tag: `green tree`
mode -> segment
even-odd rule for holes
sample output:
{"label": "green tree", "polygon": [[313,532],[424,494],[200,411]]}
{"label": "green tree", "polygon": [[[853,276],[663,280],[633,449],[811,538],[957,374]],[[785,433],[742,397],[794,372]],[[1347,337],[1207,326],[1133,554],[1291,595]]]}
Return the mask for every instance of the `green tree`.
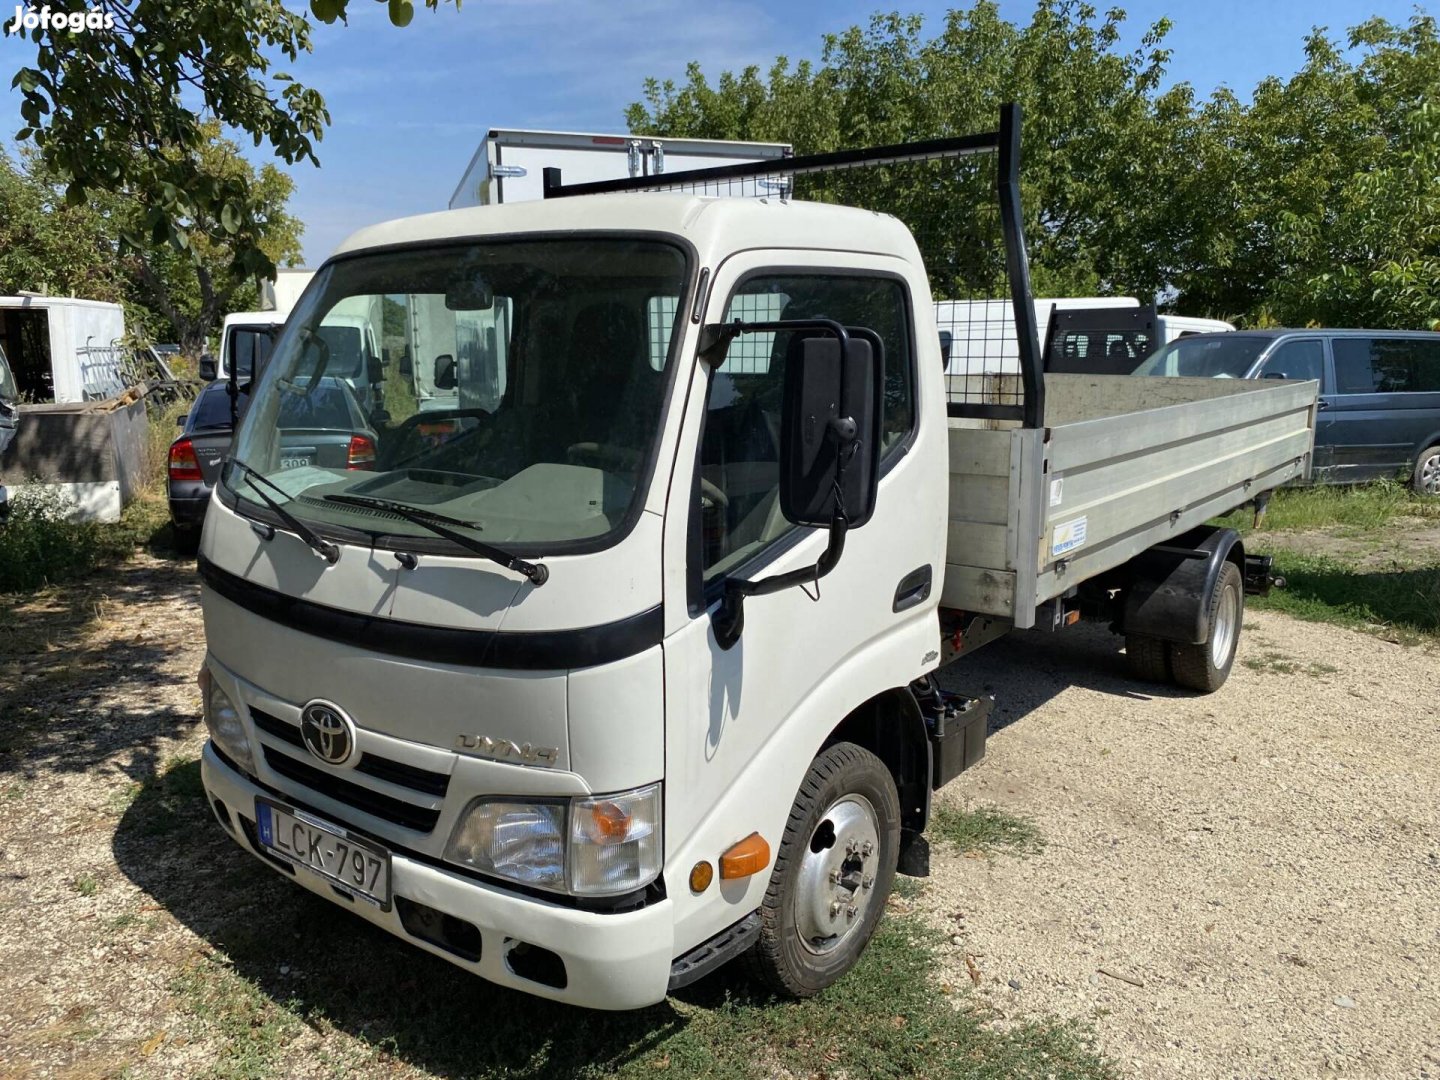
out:
{"label": "green tree", "polygon": [[1418,14],[1404,28],[1376,18],[1349,30],[1347,43],[1356,60],[1320,31],[1307,37],[1305,65],[1290,79],[1266,78],[1247,107],[1227,93],[1217,94],[1205,107],[1205,133],[1195,153],[1202,192],[1195,198],[1196,244],[1174,279],[1183,299],[1278,324],[1412,328],[1433,326],[1440,317],[1440,118],[1433,105],[1440,93],[1440,39],[1434,18]]}
{"label": "green tree", "polygon": [[[926,38],[920,17],[876,16],[867,26],[825,36],[818,66],[779,58],[763,78],[757,68],[720,75],[713,87],[699,66],[691,64],[684,85],[647,80],[644,102],[631,105],[626,114],[632,130],[664,135],[790,141],[803,153],[946,136],[993,128],[1002,101],[1018,101],[1025,110],[1024,183],[1027,234],[1037,292],[1129,291],[1149,296],[1167,284],[1171,269],[1153,238],[1167,208],[1156,196],[1176,167],[1167,160],[1168,126],[1190,106],[1187,87],[1160,96],[1157,89],[1170,53],[1163,46],[1169,23],[1152,25],[1133,52],[1119,47],[1124,14],[1066,0],[1041,0],[1025,27],[1004,20],[994,0],[982,0],[967,9],[951,11],[936,36]],[[1001,279],[991,170],[965,161],[840,173],[797,187],[804,197],[832,198],[898,213],[917,234],[939,296],[972,296],[994,289]]]}
{"label": "green tree", "polygon": [[[1440,321],[1440,82],[1440,39],[1434,18],[1418,13],[1403,27],[1374,18],[1349,30],[1345,49],[1319,31],[1306,38],[1306,64],[1293,78],[1262,80],[1248,101],[1225,87],[1202,101],[1186,83],[1161,90],[1169,53],[1164,19],[1148,29],[1133,52],[1119,47],[1124,15],[1070,0],[1040,0],[1026,25],[1005,21],[991,0],[949,13],[931,37],[918,17],[876,16],[868,25],[824,36],[820,62],[721,73],[713,81],[694,63],[681,83],[646,80],[643,97],[625,113],[632,130],[660,135],[787,141],[804,153],[952,135],[992,127],[1001,101],[1018,101],[1025,113],[1022,182],[1034,286],[1038,294],[1132,293],[1145,298],[1158,295],[1183,311],[1249,322],[1417,327]],[[990,174],[965,162],[872,169],[796,180],[799,197],[838,200],[895,213],[912,226],[926,258],[936,295],[960,298],[992,292],[1001,281]]]}
{"label": "green tree", "polygon": [[[16,32],[35,46],[34,62],[19,68],[11,84],[20,91],[23,126],[16,137],[33,142],[50,173],[65,186],[67,203],[79,207],[92,192],[143,191],[147,197],[143,212],[121,238],[127,248],[139,250],[167,243],[179,252],[188,247],[194,222],[218,222],[227,234],[236,274],[265,277],[275,268],[266,243],[267,196],[245,172],[209,169],[204,161],[208,121],[239,130],[257,146],[267,144],[284,163],[316,162],[315,148],[330,117],[321,95],[272,67],[272,55],[291,62],[311,49],[311,21],[279,0],[106,0],[94,5],[103,25],[81,32],[54,26],[59,17],[82,26],[94,0],[48,0],[43,22]],[[311,14],[326,23],[345,19],[350,0],[311,0]],[[413,0],[385,0],[393,23],[404,26],[413,18]],[[426,7],[436,8],[440,0],[424,0]]]}
{"label": "green tree", "polygon": [[[255,308],[258,304],[257,279],[237,253],[240,241],[221,221],[210,216],[200,206],[185,224],[190,242],[180,251],[170,245],[123,245],[121,263],[130,296],[163,320],[186,355],[198,355],[227,312]],[[243,184],[251,193],[253,230],[244,242],[255,244],[270,263],[296,265],[301,257],[302,223],[285,209],[295,186],[289,176],[269,163],[257,169],[241,155],[237,144],[221,136],[218,122],[203,125],[204,139],[195,162],[200,174],[219,178],[222,182]],[[141,193],[128,191],[99,197],[122,236],[142,228],[149,210]]]}
{"label": "green tree", "polygon": [[38,174],[44,172],[32,152],[22,152],[16,161],[0,150],[0,293],[13,294],[24,291],[74,295],[116,302],[125,298],[125,280],[116,262],[117,238],[108,215],[94,204],[67,205],[62,192]]}
{"label": "green tree", "polygon": [[[126,245],[121,238],[142,226],[148,212],[148,196],[142,191],[95,192],[78,206],[66,202],[63,182],[49,171],[40,155],[27,151],[18,164],[0,155],[0,291],[35,290],[126,302],[128,322],[155,340],[175,339],[188,355],[197,355],[226,312],[256,305],[257,279],[243,271],[235,255],[236,238],[220,222],[200,216],[185,222],[190,241],[182,251],[170,245]],[[197,165],[207,175],[239,178],[253,191],[258,210],[256,240],[268,258],[277,264],[299,260],[302,224],[285,210],[294,183],[271,164],[256,170],[214,123],[207,125]]]}

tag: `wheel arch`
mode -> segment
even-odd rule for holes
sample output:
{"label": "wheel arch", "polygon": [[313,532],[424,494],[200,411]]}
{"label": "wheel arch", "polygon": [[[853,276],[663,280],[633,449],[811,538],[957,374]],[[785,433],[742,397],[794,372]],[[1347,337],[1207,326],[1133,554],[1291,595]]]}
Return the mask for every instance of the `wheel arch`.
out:
{"label": "wheel arch", "polygon": [[833,745],[843,742],[853,743],[875,754],[892,773],[900,801],[902,830],[915,833],[922,832],[928,820],[931,790],[931,749],[922,713],[913,693],[907,686],[882,691],[855,708],[831,730],[816,751],[817,756]]}
{"label": "wheel arch", "polygon": [[1244,577],[1245,569],[1244,543],[1235,529],[1203,526],[1150,549],[1133,559],[1124,572],[1125,594],[1120,622],[1121,632],[1185,644],[1205,644],[1209,638],[1208,613],[1209,600],[1225,562],[1233,563]]}

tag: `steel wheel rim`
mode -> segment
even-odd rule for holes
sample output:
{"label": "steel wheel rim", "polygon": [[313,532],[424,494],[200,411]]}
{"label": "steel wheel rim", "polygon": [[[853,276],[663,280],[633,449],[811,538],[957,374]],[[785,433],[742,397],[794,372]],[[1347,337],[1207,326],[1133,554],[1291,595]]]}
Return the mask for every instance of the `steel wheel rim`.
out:
{"label": "steel wheel rim", "polygon": [[1440,495],[1440,454],[1429,456],[1422,464],[1420,476],[1420,488],[1425,494],[1434,495]]}
{"label": "steel wheel rim", "polygon": [[1217,668],[1223,668],[1228,659],[1236,634],[1236,625],[1238,621],[1238,598],[1236,590],[1228,585],[1223,589],[1217,609],[1211,636],[1211,657],[1213,665]]}
{"label": "steel wheel rim", "polygon": [[880,857],[879,821],[872,804],[863,796],[854,793],[841,796],[822,814],[802,853],[795,897],[796,932],[802,946],[814,955],[826,955],[838,948],[863,925],[874,895],[874,881]]}

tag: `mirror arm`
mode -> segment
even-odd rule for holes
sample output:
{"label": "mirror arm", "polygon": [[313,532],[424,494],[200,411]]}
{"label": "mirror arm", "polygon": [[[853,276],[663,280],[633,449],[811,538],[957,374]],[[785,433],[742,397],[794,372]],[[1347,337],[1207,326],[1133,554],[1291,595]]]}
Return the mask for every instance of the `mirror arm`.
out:
{"label": "mirror arm", "polygon": [[754,595],[765,595],[817,581],[830,573],[843,555],[848,522],[843,515],[837,514],[832,520],[827,547],[814,565],[756,580],[727,579],[721,604],[713,619],[713,628],[717,642],[723,650],[728,650],[738,641],[744,626],[744,597]]}

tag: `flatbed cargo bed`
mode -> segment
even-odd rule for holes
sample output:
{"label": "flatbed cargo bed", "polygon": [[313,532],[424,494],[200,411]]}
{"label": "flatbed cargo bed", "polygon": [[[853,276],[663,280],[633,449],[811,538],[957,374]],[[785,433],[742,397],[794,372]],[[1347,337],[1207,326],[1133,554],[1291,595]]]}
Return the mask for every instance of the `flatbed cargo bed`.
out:
{"label": "flatbed cargo bed", "polygon": [[1073,587],[1289,481],[1309,477],[1318,384],[1302,382],[1050,374],[1045,376],[1046,428],[997,426],[1006,422],[951,418],[949,422],[949,525],[942,607],[1006,620],[1021,628],[1034,625],[1036,608]]}

